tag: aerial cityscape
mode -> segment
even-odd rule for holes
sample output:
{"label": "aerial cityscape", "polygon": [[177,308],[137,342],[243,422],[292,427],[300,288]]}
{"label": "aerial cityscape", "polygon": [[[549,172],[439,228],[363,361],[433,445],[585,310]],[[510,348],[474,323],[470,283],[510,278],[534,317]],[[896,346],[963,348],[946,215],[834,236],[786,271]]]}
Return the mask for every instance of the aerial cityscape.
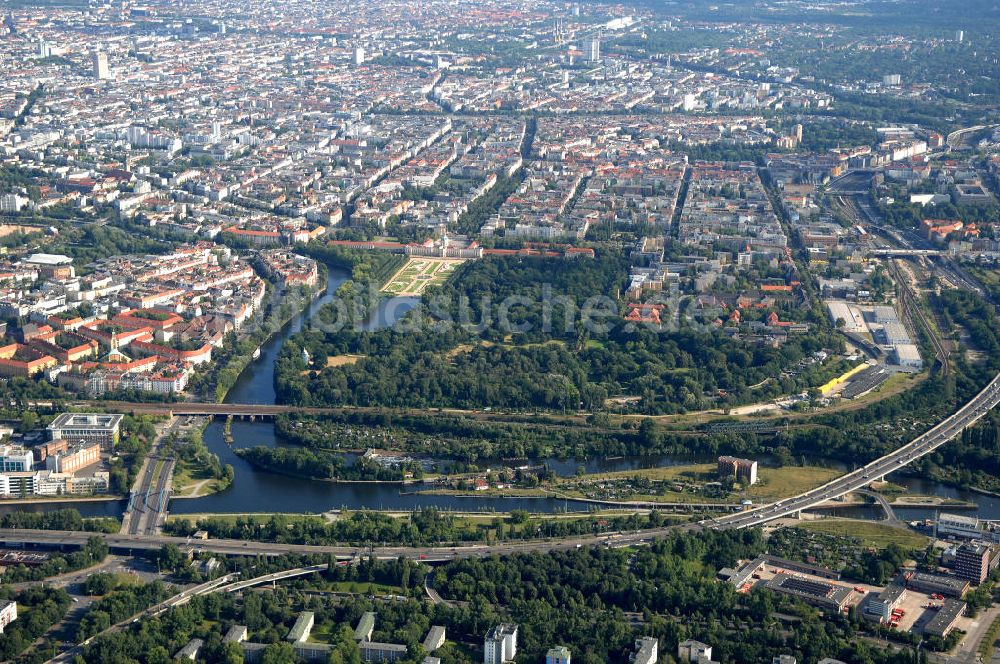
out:
{"label": "aerial cityscape", "polygon": [[455,0],[0,0],[0,661],[20,664],[319,663],[484,664],[997,664],[1000,660],[1000,110],[1000,9],[990,0]]}

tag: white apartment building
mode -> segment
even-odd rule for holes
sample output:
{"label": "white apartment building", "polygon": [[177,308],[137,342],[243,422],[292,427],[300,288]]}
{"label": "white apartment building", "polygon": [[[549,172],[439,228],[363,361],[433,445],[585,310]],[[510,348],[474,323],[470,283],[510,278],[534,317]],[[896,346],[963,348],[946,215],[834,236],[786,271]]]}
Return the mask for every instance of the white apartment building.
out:
{"label": "white apartment building", "polygon": [[518,625],[505,623],[496,626],[487,633],[484,644],[484,664],[502,664],[513,660],[516,656]]}

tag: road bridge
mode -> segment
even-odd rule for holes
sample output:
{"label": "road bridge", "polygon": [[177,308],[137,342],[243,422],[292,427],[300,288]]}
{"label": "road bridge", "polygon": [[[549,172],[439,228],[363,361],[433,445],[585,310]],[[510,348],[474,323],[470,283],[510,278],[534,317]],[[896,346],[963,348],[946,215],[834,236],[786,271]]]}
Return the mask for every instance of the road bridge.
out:
{"label": "road bridge", "polygon": [[247,588],[297,577],[325,571],[328,569],[328,565],[322,564],[287,570],[274,573],[242,581],[236,581],[218,588],[217,592],[237,592]]}
{"label": "road bridge", "polygon": [[975,424],[1000,402],[1000,373],[990,383],[967,404],[922,435],[894,451],[856,470],[793,498],[780,501],[736,514],[717,518],[702,524],[715,528],[744,528],[762,525],[775,519],[796,515],[801,511],[810,509],[830,500],[861,489],[931,452],[958,436],[965,429]]}
{"label": "road bridge", "polygon": [[885,514],[887,522],[895,525],[902,523],[898,518],[891,504],[885,496],[875,491],[865,490],[858,490],[858,494],[872,498],[876,504],[880,507]]}

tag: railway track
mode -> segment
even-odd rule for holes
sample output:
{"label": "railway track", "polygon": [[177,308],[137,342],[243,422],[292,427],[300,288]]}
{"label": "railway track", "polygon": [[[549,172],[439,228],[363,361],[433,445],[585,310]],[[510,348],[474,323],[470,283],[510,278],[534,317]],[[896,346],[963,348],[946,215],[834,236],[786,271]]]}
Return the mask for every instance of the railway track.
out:
{"label": "railway track", "polygon": [[894,259],[887,262],[891,273],[899,288],[899,298],[905,314],[913,324],[919,324],[934,348],[935,356],[940,366],[941,375],[948,376],[951,370],[949,350],[939,336],[936,330],[927,318],[908,280],[898,265],[898,259]]}

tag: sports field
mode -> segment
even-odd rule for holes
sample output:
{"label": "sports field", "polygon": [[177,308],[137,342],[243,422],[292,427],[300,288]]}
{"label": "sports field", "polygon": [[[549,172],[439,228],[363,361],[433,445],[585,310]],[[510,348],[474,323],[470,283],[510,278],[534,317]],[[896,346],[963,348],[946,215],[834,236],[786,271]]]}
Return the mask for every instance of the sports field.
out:
{"label": "sports field", "polygon": [[421,295],[429,286],[438,285],[444,282],[457,266],[464,262],[462,259],[453,259],[422,257],[410,259],[388,282],[383,288],[383,292],[396,296],[414,296]]}

